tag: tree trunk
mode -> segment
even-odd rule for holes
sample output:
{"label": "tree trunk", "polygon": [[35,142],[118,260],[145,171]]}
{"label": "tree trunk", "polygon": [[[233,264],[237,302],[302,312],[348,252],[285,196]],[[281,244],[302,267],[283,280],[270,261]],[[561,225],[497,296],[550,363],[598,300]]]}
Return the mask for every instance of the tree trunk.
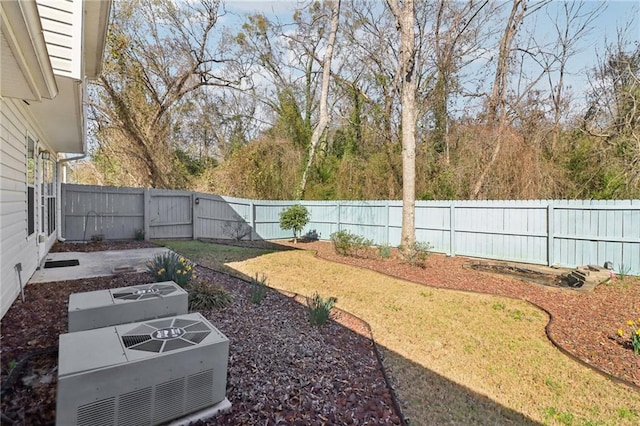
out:
{"label": "tree trunk", "polygon": [[303,174],[300,186],[298,198],[302,198],[306,189],[308,174],[314,159],[315,152],[322,136],[325,131],[329,121],[328,108],[328,96],[331,73],[331,65],[334,46],[338,29],[340,6],[341,0],[334,0],[330,2],[331,4],[331,20],[327,46],[323,62],[323,70],[318,122],[312,134],[309,151],[309,156]]}
{"label": "tree trunk", "polygon": [[416,51],[415,40],[415,6],[413,0],[403,0],[401,7],[398,0],[387,0],[388,5],[396,18],[400,32],[400,70],[402,79],[401,98],[402,114],[401,118],[402,130],[403,200],[401,243],[405,248],[415,244],[415,182],[416,176],[415,167],[416,145],[416,93],[415,68]]}
{"label": "tree trunk", "polygon": [[505,102],[505,98],[508,79],[510,61],[513,41],[526,12],[526,0],[513,0],[513,4],[512,9],[500,42],[499,51],[494,82],[491,96],[488,103],[487,121],[487,125],[492,128],[495,135],[494,140],[494,149],[488,162],[483,169],[474,186],[472,193],[472,198],[477,199],[481,191],[487,176],[494,165],[499,155],[502,145],[503,140],[500,129],[503,126],[506,119]]}

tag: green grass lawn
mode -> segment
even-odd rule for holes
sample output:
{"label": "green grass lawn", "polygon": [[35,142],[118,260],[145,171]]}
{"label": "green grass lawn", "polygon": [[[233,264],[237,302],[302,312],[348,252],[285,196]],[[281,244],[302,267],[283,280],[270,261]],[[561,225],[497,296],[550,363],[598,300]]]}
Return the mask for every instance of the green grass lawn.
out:
{"label": "green grass lawn", "polygon": [[636,425],[640,423],[640,393],[626,386],[614,383],[564,355],[549,342],[544,331],[548,318],[544,312],[525,302],[501,297],[435,289],[391,278],[375,272],[329,262],[315,257],[312,253],[298,250],[277,252],[224,246],[191,241],[172,241],[165,244],[201,265],[251,276],[264,273],[272,287],[308,296],[317,291],[322,295],[338,297],[337,306],[366,320],[371,326],[376,340],[383,349],[386,367],[405,406],[405,413],[414,424],[521,424],[516,415],[522,415],[539,423],[574,425]]}

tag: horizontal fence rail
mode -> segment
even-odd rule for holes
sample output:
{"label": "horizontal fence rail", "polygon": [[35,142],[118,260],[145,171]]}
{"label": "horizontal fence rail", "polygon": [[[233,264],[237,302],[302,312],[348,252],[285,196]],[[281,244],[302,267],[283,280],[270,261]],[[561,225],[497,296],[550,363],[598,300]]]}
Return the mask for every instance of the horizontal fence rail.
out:
{"label": "horizontal fence rail", "polygon": [[[613,262],[614,269],[640,276],[640,200],[534,200],[530,201],[416,201],[416,240],[430,243],[434,252],[473,257],[566,267]],[[198,238],[221,239],[276,239],[291,238],[291,231],[283,231],[279,225],[279,213],[297,202],[293,201],[276,201],[254,200],[185,191],[91,186],[64,184],[62,188],[63,236],[69,240],[88,240],[97,235],[107,239],[125,239],[143,235],[147,239]],[[402,201],[300,201],[309,210],[311,219],[303,231],[325,241],[336,231],[345,230],[372,240],[374,244],[386,244],[397,246],[400,242],[402,215]]]}

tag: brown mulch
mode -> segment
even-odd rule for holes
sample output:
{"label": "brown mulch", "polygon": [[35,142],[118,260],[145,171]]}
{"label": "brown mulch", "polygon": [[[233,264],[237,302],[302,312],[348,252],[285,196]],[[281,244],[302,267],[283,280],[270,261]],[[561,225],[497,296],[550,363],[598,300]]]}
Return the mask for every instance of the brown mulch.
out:
{"label": "brown mulch", "polygon": [[[634,354],[629,342],[620,338],[617,333],[620,327],[629,336],[626,320],[640,318],[640,278],[628,277],[623,283],[615,277],[608,283],[598,285],[591,293],[581,293],[572,289],[551,287],[470,269],[466,267],[472,259],[461,257],[449,257],[439,254],[431,254],[423,268],[411,266],[399,259],[396,250],[388,260],[372,254],[365,258],[346,257],[336,254],[331,243],[318,241],[294,245],[301,249],[313,250],[323,259],[369,269],[399,278],[433,287],[498,295],[528,301],[548,312],[553,317],[547,328],[547,335],[562,350],[586,364],[615,379],[619,379],[636,387],[640,387],[640,357]],[[290,246],[290,242],[278,242]]]}
{"label": "brown mulch", "polygon": [[[310,326],[305,307],[293,297],[273,291],[269,292],[259,306],[250,302],[250,288],[245,281],[203,268],[197,268],[199,280],[220,285],[234,296],[233,304],[224,309],[201,312],[230,339],[227,396],[232,403],[232,410],[204,424],[301,424],[400,424],[400,414],[396,410],[366,324],[345,313],[336,312],[334,320],[322,327]],[[57,352],[58,334],[67,332],[67,315],[68,297],[71,293],[133,285],[151,282],[151,275],[145,273],[31,285],[25,288],[26,303],[16,300],[1,322],[1,345],[2,413],[21,425],[36,425],[53,424],[55,416]],[[22,363],[19,374],[12,374],[12,384],[5,389],[10,368],[27,355],[37,353],[47,348],[53,348],[52,352],[35,356]],[[127,244],[119,243],[110,247],[122,248]],[[89,243],[76,248],[89,248]]]}
{"label": "brown mulch", "polygon": [[140,248],[153,248],[158,246],[150,241],[140,240],[141,241],[123,240],[109,240],[107,241],[90,241],[85,243],[81,242],[68,242],[62,243],[58,242],[53,245],[50,251],[51,253],[60,252],[93,252],[111,250],[142,249]]}

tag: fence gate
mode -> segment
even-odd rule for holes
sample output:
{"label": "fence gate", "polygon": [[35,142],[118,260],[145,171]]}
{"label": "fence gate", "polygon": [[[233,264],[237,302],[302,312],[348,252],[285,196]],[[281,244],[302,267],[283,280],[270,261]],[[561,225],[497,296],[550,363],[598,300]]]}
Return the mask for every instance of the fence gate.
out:
{"label": "fence gate", "polygon": [[148,194],[149,200],[145,203],[148,209],[148,228],[149,238],[154,239],[189,238],[193,238],[193,202],[191,194],[180,191],[150,190]]}

